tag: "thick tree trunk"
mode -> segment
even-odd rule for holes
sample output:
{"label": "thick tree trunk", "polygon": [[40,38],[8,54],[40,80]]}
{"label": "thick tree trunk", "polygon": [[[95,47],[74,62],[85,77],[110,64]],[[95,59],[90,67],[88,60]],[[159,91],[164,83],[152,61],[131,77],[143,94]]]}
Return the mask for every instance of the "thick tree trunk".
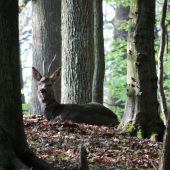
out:
{"label": "thick tree trunk", "polygon": [[94,66],[94,58],[93,23],[93,1],[89,0],[83,1],[85,0],[71,1],[63,0],[62,3],[62,103],[77,103],[81,104],[90,102],[92,98],[92,86]]}
{"label": "thick tree trunk", "polygon": [[104,48],[103,31],[103,19],[102,4],[102,0],[95,0],[93,1],[94,17],[94,55],[95,59],[94,70],[93,82],[92,91],[92,102],[97,102],[103,104],[103,85],[105,70],[105,65]]}
{"label": "thick tree trunk", "polygon": [[0,118],[1,116],[0,123],[0,169],[6,170],[9,169],[15,170],[24,169],[28,170],[32,167],[33,169],[40,170],[44,169],[45,170],[50,170],[55,169],[48,164],[36,157],[31,150],[30,150],[26,141],[23,124],[21,102],[21,95],[20,72],[19,47],[18,17],[18,0],[9,0],[7,1],[0,1],[0,47],[0,59],[1,57],[0,64],[0,85],[2,89],[0,93]]}
{"label": "thick tree trunk", "polygon": [[136,135],[142,137],[154,138],[158,135],[162,138],[164,127],[163,123],[159,116],[158,112],[157,91],[157,81],[155,60],[154,43],[154,35],[155,13],[155,1],[151,0],[142,0],[144,1],[136,0],[131,0],[131,5],[129,19],[128,45],[127,50],[127,96],[125,106],[125,111],[121,122],[119,126],[129,130],[132,129],[131,134]]}
{"label": "thick tree trunk", "polygon": [[[45,67],[47,73],[47,69],[55,54],[56,54],[57,57],[52,67],[51,72],[51,73],[55,71],[57,68],[61,66],[61,12],[61,0],[35,0],[37,1],[32,1],[33,6],[32,23],[33,30],[32,33],[33,40],[32,44],[33,48],[33,66],[38,69],[42,74],[42,69],[43,61],[45,58],[46,62]],[[37,88],[38,84],[33,79],[32,84],[31,105],[31,112],[34,113],[41,114],[41,110],[37,95]],[[55,84],[54,88],[57,101],[60,102],[61,94],[61,80],[60,80]]]}

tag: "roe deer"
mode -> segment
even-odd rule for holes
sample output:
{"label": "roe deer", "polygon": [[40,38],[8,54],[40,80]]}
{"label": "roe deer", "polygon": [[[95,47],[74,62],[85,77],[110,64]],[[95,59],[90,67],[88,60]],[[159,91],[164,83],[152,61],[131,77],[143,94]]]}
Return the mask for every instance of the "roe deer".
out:
{"label": "roe deer", "polygon": [[32,72],[34,79],[38,81],[39,82],[38,89],[37,94],[38,92],[38,98],[40,102],[41,106],[41,109],[44,115],[48,121],[55,121],[61,119],[66,120],[70,120],[75,123],[83,123],[93,125],[100,125],[98,126],[104,125],[108,126],[113,124],[116,125],[118,124],[118,120],[116,115],[112,111],[101,104],[93,103],[85,104],[79,105],[81,104],[60,104],[56,101],[53,88],[54,82],[58,80],[60,78],[61,68],[62,67],[58,68],[50,77],[50,69],[55,59],[55,57],[50,64],[49,68],[48,69],[48,73],[46,77],[45,70],[45,62],[43,62],[43,68],[44,76],[42,77],[40,73],[33,67],[32,68]]}

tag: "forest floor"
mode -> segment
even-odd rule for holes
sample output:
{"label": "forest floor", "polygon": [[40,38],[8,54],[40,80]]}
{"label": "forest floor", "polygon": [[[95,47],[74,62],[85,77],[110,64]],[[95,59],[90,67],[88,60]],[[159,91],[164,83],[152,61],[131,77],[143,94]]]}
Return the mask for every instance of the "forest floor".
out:
{"label": "forest floor", "polygon": [[73,170],[78,170],[80,166],[79,149],[81,145],[85,146],[87,153],[87,157],[90,170],[132,170],[141,169],[154,170],[158,169],[158,165],[159,155],[161,151],[162,146],[162,142],[153,142],[148,139],[142,139],[135,137],[131,137],[126,134],[128,133],[121,133],[121,131],[113,127],[96,126],[81,124],[72,123],[68,121],[64,122],[61,121],[51,124],[45,120],[43,116],[34,116],[28,116],[23,118],[24,120],[25,132],[27,137],[27,141],[30,147],[33,151],[38,157],[43,159],[47,162],[60,169]]}

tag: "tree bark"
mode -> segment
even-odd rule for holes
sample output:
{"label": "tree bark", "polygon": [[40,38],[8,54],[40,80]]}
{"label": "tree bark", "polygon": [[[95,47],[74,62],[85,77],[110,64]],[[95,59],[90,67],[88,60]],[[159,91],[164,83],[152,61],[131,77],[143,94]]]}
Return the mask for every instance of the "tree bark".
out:
{"label": "tree bark", "polygon": [[[51,74],[59,67],[61,66],[61,12],[61,0],[35,0],[37,1],[32,1],[33,6],[32,23],[33,30],[32,33],[33,40],[32,44],[33,48],[33,66],[38,69],[42,74],[42,68],[44,58],[46,61],[45,67],[47,73],[47,69],[55,54],[57,55],[57,57],[51,69]],[[34,113],[41,114],[41,110],[37,95],[37,86],[38,86],[37,82],[33,80],[32,83],[31,105],[31,112]],[[55,84],[54,88],[57,101],[60,102],[61,94],[61,80],[60,80]]]}
{"label": "tree bark", "polygon": [[158,56],[158,90],[161,103],[161,109],[164,117],[164,121],[165,125],[167,125],[168,113],[167,105],[165,96],[163,86],[163,74],[164,70],[163,65],[163,59],[165,47],[165,36],[166,32],[165,23],[166,14],[167,4],[167,0],[164,0],[162,8],[161,26],[161,42],[159,51]]}
{"label": "tree bark", "polygon": [[168,119],[168,120],[164,136],[164,140],[163,145],[161,156],[160,155],[159,168],[157,169],[162,170],[169,170],[170,168],[170,160],[169,162],[170,158],[170,119]]}
{"label": "tree bark", "polygon": [[97,102],[103,104],[103,85],[105,70],[105,62],[104,49],[103,30],[103,19],[102,4],[102,0],[95,0],[93,1],[94,17],[94,58],[95,56],[94,71],[93,81],[92,92],[92,102]]}
{"label": "tree bark", "polygon": [[0,85],[2,89],[0,93],[0,118],[1,116],[0,123],[0,169],[6,170],[9,169],[16,170],[25,168],[27,170],[31,168],[38,170],[51,170],[55,169],[45,162],[36,157],[31,150],[30,150],[26,141],[23,124],[21,102],[21,95],[20,72],[19,45],[18,10],[18,0],[9,0],[7,1],[0,1],[0,26],[1,24],[0,31],[0,59],[1,57],[0,64]]}
{"label": "tree bark", "polygon": [[142,0],[144,1],[136,0],[131,0],[129,20],[128,44],[127,49],[127,95],[124,114],[121,122],[119,126],[129,130],[131,130],[131,134],[137,136],[151,138],[157,137],[161,140],[163,135],[164,127],[163,123],[158,113],[157,90],[157,81],[155,60],[154,43],[154,35],[155,13],[155,1],[151,0]]}
{"label": "tree bark", "polygon": [[170,169],[170,133],[170,120],[168,117],[168,113],[166,101],[165,95],[163,89],[163,58],[165,46],[165,30],[166,32],[165,25],[166,12],[167,6],[167,0],[164,0],[163,2],[162,9],[161,26],[161,43],[158,55],[158,85],[159,95],[161,100],[161,104],[162,110],[164,116],[164,120],[166,125],[166,130],[165,130],[163,146],[162,151],[160,158],[159,166],[159,170],[166,170]]}
{"label": "tree bark", "polygon": [[94,67],[94,48],[93,33],[93,1],[89,0],[84,1],[84,0],[75,1],[71,0],[72,1],[63,0],[62,3],[62,103],[74,103],[79,104],[91,102],[92,96],[92,86]]}

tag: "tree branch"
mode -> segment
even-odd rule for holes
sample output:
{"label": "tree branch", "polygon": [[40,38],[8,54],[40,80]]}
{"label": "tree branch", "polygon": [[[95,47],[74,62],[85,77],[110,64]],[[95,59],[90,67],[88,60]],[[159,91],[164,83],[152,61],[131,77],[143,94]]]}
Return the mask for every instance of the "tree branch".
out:
{"label": "tree branch", "polygon": [[164,0],[162,8],[162,15],[160,24],[161,26],[161,42],[159,51],[158,56],[158,90],[161,102],[161,106],[162,112],[164,116],[164,119],[166,125],[167,123],[168,113],[166,101],[165,95],[163,89],[163,58],[165,46],[165,39],[166,29],[165,22],[166,14],[167,4],[167,0]]}

